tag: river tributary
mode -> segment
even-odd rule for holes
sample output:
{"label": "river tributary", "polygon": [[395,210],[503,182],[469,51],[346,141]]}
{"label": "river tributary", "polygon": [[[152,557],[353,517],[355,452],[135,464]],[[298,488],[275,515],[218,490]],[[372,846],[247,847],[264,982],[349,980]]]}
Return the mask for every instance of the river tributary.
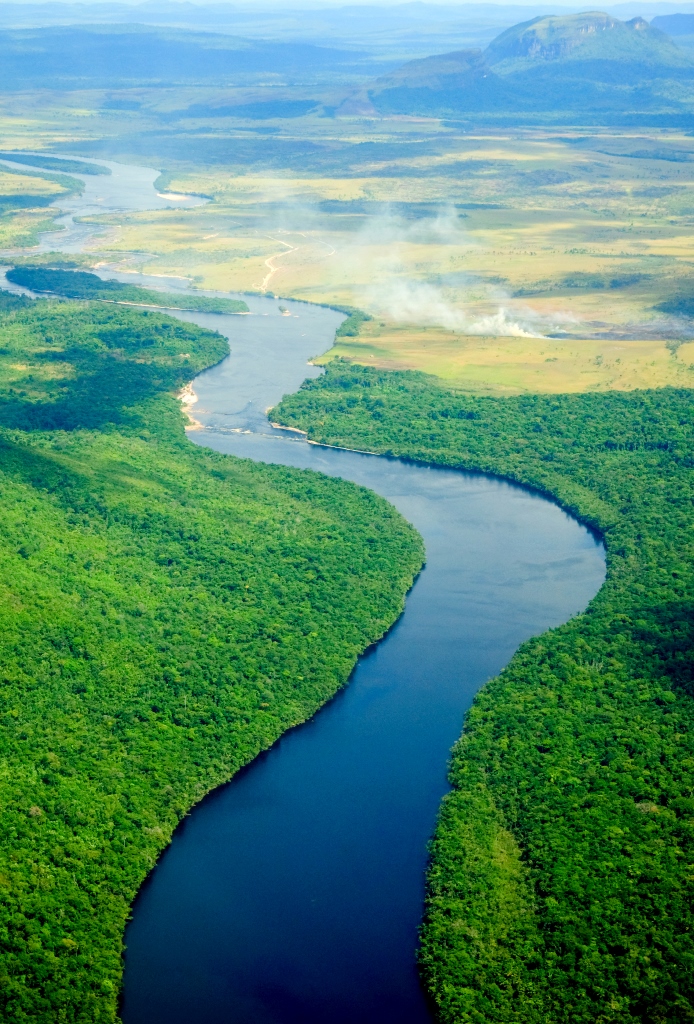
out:
{"label": "river tributary", "polygon": [[[308,723],[289,732],[226,785],[213,792],[187,816],[138,897],[127,933],[123,1020],[131,1024],[425,1024],[432,1019],[419,986],[415,963],[428,845],[446,783],[446,762],[475,691],[507,663],[520,642],[568,619],[586,606],[605,578],[604,550],[588,530],[544,498],[497,479],[307,444],[301,436],[271,428],[264,411],[317,371],[306,360],[329,347],[341,316],[327,309],[283,300],[284,316],[276,299],[246,296],[252,315],[230,316],[175,312],[176,317],[218,330],[230,339],[231,356],[195,379],[193,414],[202,427],[189,433],[191,441],[236,456],[308,469],[354,481],[387,497],[424,536],[427,563],[408,597],[404,614],[384,639],[360,659],[347,686]],[[123,279],[162,287],[162,280],[128,276]],[[51,235],[50,248],[62,248],[57,235]]]}

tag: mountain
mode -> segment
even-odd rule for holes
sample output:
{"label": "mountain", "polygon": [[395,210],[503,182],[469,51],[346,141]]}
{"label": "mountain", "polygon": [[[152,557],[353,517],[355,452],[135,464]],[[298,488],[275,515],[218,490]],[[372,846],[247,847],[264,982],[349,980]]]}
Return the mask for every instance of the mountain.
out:
{"label": "mountain", "polygon": [[625,66],[638,65],[642,72],[644,67],[678,67],[689,61],[666,34],[651,26],[640,17],[624,22],[601,12],[589,12],[558,17],[540,17],[508,29],[490,43],[485,52],[487,63],[506,74],[541,64],[557,66],[567,62],[607,64],[616,69],[611,74],[623,73]]}
{"label": "mountain", "polygon": [[260,0],[253,3],[193,3],[180,0],[149,0],[145,3],[83,2],[14,3],[3,0],[0,4],[0,29],[34,28],[62,25],[113,24],[135,24],[187,28],[199,31],[236,35],[247,39],[310,43],[323,47],[368,51],[380,64],[371,71],[376,75],[389,64],[442,51],[484,46],[501,31],[514,23],[546,13],[546,4],[532,3],[522,5],[466,2],[462,4],[419,2],[384,4],[382,0],[372,3],[332,4],[285,0],[273,4]]}
{"label": "mountain", "polygon": [[576,14],[535,18],[504,31],[483,51],[468,50],[412,61],[374,82],[368,90],[368,99],[379,112],[452,116],[494,112],[521,113],[551,121],[551,115],[581,115],[586,124],[647,117],[675,122],[683,117],[694,123],[694,105],[689,94],[694,72],[694,58],[677,46],[669,36],[637,17],[626,23],[599,11]]}

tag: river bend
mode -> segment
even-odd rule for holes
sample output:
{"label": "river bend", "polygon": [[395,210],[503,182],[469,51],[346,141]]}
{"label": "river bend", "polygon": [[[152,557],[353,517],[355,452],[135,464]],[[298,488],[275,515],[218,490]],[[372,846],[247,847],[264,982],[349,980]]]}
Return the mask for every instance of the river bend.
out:
{"label": "river bend", "polygon": [[[422,907],[428,841],[446,785],[446,762],[475,691],[506,664],[521,641],[562,623],[585,608],[605,578],[604,550],[591,533],[552,503],[517,486],[488,477],[307,444],[300,436],[271,428],[264,412],[316,371],[306,360],[330,347],[340,315],[319,307],[284,300],[285,316],[274,298],[247,297],[251,316],[226,316],[174,311],[176,317],[218,330],[230,340],[231,356],[195,379],[193,414],[202,427],[189,433],[191,441],[232,455],[319,471],[367,486],[391,501],[425,538],[427,564],[408,597],[404,614],[385,638],[359,660],[349,684],[309,722],[289,732],[226,785],[211,793],[183,822],[136,901],[128,931],[122,1016],[125,1024],[421,1024],[432,1020],[418,982],[414,956]],[[115,164],[119,184],[110,181],[108,208],[128,210],[133,189],[140,209],[162,204],[151,188],[155,172]],[[73,220],[80,212],[73,198],[64,241],[74,250],[90,245],[95,232]],[[119,274],[115,268],[102,274],[161,288],[163,279]],[[42,248],[63,248],[54,233]],[[173,280],[165,286],[185,290],[187,283]]]}

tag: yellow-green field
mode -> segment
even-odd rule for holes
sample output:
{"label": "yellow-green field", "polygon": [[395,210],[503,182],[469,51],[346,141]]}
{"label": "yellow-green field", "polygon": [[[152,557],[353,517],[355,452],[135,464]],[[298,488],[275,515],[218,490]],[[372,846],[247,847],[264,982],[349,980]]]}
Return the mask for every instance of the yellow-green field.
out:
{"label": "yellow-green field", "polygon": [[[40,232],[50,229],[53,219],[47,212],[44,205],[32,206],[34,196],[38,200],[52,199],[68,193],[67,188],[58,181],[35,173],[24,174],[6,169],[0,163],[0,248],[28,247],[36,244]],[[12,203],[18,199],[23,200],[22,204],[16,208]]]}
{"label": "yellow-green field", "polygon": [[28,209],[15,212],[0,214],[0,249],[17,249],[21,250],[34,245],[38,242],[41,232],[52,230],[53,224],[53,217],[47,216],[45,210]]}
{"label": "yellow-green field", "polygon": [[358,338],[341,338],[330,352],[314,361],[322,365],[338,357],[372,366],[396,369],[416,369],[437,375],[449,383],[469,391],[488,394],[516,394],[526,392],[564,393],[591,390],[627,390],[668,385],[694,387],[694,343],[683,344],[671,351],[664,341],[626,341],[466,336],[435,327],[424,328],[373,321],[364,326]]}
{"label": "yellow-green field", "polygon": [[[157,274],[185,275],[201,288],[264,292],[314,301],[358,306],[376,317],[360,337],[334,351],[382,366],[415,366],[463,386],[484,390],[574,390],[641,387],[689,381],[687,346],[689,323],[654,308],[673,295],[694,294],[694,138],[672,131],[529,130],[464,133],[427,119],[306,117],[273,127],[287,145],[319,140],[366,156],[350,156],[340,168],[280,168],[198,167],[192,149],[186,161],[168,161],[166,188],[212,196],[208,206],[102,218],[105,231],[94,247],[93,262]],[[44,109],[34,96],[21,119],[5,109],[2,125],[15,146],[26,144],[32,132],[44,147],[147,129],[155,124],[156,105],[175,108],[183,99],[161,94],[141,113],[98,111],[97,96],[76,94],[60,108]],[[252,136],[252,125],[213,123],[198,136],[205,141],[225,134],[243,141]],[[390,147],[376,160],[359,143]],[[416,138],[426,151],[413,157],[405,145]],[[549,343],[545,335],[569,336]]]}
{"label": "yellow-green field", "polygon": [[0,163],[0,197],[23,195],[30,196],[57,196],[65,193],[66,189],[55,181],[33,175],[8,172],[3,169]]}
{"label": "yellow-green field", "polygon": [[[665,148],[694,153],[694,140],[675,136],[615,140],[612,135],[589,138],[581,147],[544,136],[502,139],[466,141],[466,148],[417,177],[370,177],[366,171],[384,172],[382,163],[345,178],[312,176],[224,175],[219,169],[176,175],[169,185],[173,190],[202,192],[215,197],[215,206],[174,214],[139,215],[125,220],[117,249],[160,251],[160,262],[179,268],[191,262],[222,264],[249,280],[262,274],[263,261],[284,247],[277,243],[277,230],[290,231],[283,239],[307,250],[319,242],[336,249],[336,259],[328,259],[324,251],[287,261],[273,281],[285,293],[341,293],[335,298],[358,297],[374,268],[404,271],[417,279],[464,273],[492,285],[535,293],[532,302],[554,291],[566,277],[584,274],[604,276],[646,274],[657,291],[674,268],[687,271],[694,255],[694,163],[624,157],[618,149]],[[351,217],[337,206],[357,202],[372,204],[438,204],[451,212],[437,227],[390,216],[385,238],[375,214]],[[389,165],[392,173],[413,171],[410,160]],[[249,252],[237,240],[262,241],[262,251]],[[330,213],[316,209],[326,199],[334,205]],[[564,174],[571,180],[552,183]],[[460,286],[443,282],[455,292]]]}

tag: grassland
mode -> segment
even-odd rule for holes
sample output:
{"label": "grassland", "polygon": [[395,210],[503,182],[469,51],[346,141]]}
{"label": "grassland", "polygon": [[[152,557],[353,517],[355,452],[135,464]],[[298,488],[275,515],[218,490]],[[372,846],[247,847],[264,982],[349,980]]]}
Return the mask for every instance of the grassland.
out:
{"label": "grassland", "polygon": [[57,182],[46,178],[4,170],[0,162],[0,197],[4,199],[17,196],[27,196],[53,199],[66,193],[66,189]]}
{"label": "grassland", "polygon": [[54,218],[41,209],[30,209],[16,212],[11,212],[0,215],[0,248],[4,249],[15,248],[21,249],[33,246],[39,242],[41,234],[54,229]]}
{"label": "grassland", "polygon": [[[322,118],[314,115],[259,124],[232,118],[177,121],[167,136],[168,156],[157,158],[157,137],[139,161],[168,165],[160,184],[173,190],[211,195],[213,203],[191,210],[165,210],[104,219],[104,234],[94,245],[92,260],[147,272],[188,276],[200,287],[244,291],[266,291],[295,298],[362,307],[375,317],[362,336],[332,353],[372,365],[424,369],[458,386],[496,393],[656,386],[688,383],[688,342],[694,333],[690,320],[657,311],[659,303],[694,290],[694,143],[686,134],[663,130],[588,132],[579,129],[467,132],[433,119]],[[101,155],[106,131],[123,141],[108,143],[125,160],[136,136],[142,149],[147,132],[163,139],[161,119],[195,98],[195,89],[164,94],[141,92],[141,111],[102,111],[94,94],[75,95],[51,115],[26,101],[34,116],[30,123],[4,116],[13,145],[26,144],[28,124],[43,131],[44,145],[67,149],[66,135],[72,135],[75,151]],[[200,151],[197,165],[190,157],[191,132]],[[545,351],[545,337],[553,335],[553,352]],[[514,334],[534,335],[524,346]],[[300,142],[306,147],[303,161],[296,153]]]}
{"label": "grassland", "polygon": [[0,248],[27,247],[36,244],[41,231],[50,230],[54,218],[46,213],[46,207],[55,200],[79,190],[82,183],[63,174],[42,174],[34,172],[25,173],[0,163]]}
{"label": "grassland", "polygon": [[[686,278],[690,272],[693,150],[691,139],[661,133],[643,137],[557,136],[541,133],[461,140],[442,128],[449,152],[443,157],[353,163],[356,153],[345,152],[343,173],[315,174],[222,173],[218,168],[173,174],[168,187],[214,195],[214,209],[139,215],[126,219],[116,250],[160,252],[159,264],[180,270],[213,265],[245,287],[262,278],[264,259],[283,248],[274,235],[305,251],[285,259],[273,285],[286,294],[361,304],[375,271],[438,283],[457,303],[493,302],[501,291],[547,316],[572,306],[580,317],[605,320],[605,290],[614,281],[624,282],[610,290],[609,308],[620,325],[649,309],[650,296],[672,286],[673,271]],[[336,258],[308,250],[321,243],[336,249]],[[367,125],[361,124],[353,150],[368,142]],[[338,122],[336,142],[351,128]],[[624,154],[652,151],[654,159]]]}
{"label": "grassland", "polygon": [[363,325],[357,338],[337,340],[330,353],[313,361],[325,365],[337,357],[372,367],[423,370],[460,389],[480,394],[565,393],[670,386],[691,387],[694,383],[694,344],[670,345],[663,340],[628,341],[474,336],[456,333],[437,327],[421,328],[406,324],[396,325],[376,320]]}

